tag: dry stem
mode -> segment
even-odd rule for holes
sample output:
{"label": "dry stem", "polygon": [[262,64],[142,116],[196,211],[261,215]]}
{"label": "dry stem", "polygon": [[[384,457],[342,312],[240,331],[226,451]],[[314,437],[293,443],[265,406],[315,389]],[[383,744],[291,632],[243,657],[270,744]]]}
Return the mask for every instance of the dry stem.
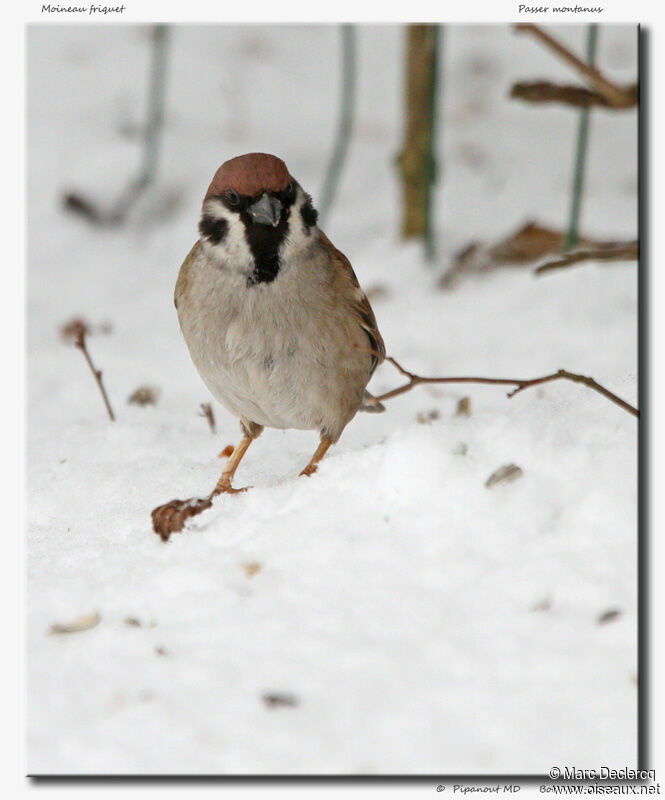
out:
{"label": "dry stem", "polygon": [[629,413],[639,417],[639,410],[628,403],[597,382],[593,378],[569,372],[563,369],[541,377],[530,379],[500,378],[468,377],[423,377],[410,372],[401,366],[394,358],[386,356],[385,360],[389,362],[403,375],[408,379],[408,383],[375,397],[382,402],[402,394],[421,384],[471,383],[514,386],[515,388],[507,394],[509,398],[522,391],[531,387],[558,380],[564,379],[583,384],[599,393]]}
{"label": "dry stem", "polygon": [[540,275],[585,261],[630,261],[639,259],[639,249],[637,240],[633,242],[610,244],[603,247],[578,250],[570,253],[558,259],[544,263],[535,269],[534,274]]}
{"label": "dry stem", "polygon": [[89,366],[101,393],[105,406],[111,421],[115,421],[115,417],[109,402],[102,380],[102,371],[96,369],[92,361],[86,346],[86,331],[83,325],[77,323],[75,334],[74,343],[77,348],[81,350]]}
{"label": "dry stem", "polygon": [[638,100],[638,90],[636,86],[620,87],[606,78],[599,70],[583,61],[563,45],[548,34],[537,25],[529,23],[515,25],[515,31],[528,33],[538,39],[548,48],[554,52],[577,71],[590,86],[600,95],[605,98],[606,104],[610,107],[616,109],[628,108],[637,104]]}

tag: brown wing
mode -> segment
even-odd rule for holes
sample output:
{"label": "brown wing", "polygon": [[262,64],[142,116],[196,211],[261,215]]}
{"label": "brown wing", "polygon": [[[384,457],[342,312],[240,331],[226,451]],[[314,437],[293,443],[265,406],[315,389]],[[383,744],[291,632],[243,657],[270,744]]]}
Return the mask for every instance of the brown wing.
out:
{"label": "brown wing", "polygon": [[366,334],[369,344],[369,348],[372,352],[372,358],[370,372],[370,377],[385,354],[385,346],[377,325],[375,315],[367,298],[360,286],[351,264],[345,255],[335,248],[326,235],[320,230],[320,237],[323,245],[329,249],[332,255],[333,261],[343,273],[353,288],[354,298],[353,309],[356,314],[360,326]]}

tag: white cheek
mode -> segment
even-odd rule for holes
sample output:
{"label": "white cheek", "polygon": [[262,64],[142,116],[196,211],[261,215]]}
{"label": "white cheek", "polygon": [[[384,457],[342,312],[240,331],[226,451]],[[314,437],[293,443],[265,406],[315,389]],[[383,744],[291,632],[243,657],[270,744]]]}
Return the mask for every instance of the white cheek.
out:
{"label": "white cheek", "polygon": [[303,220],[301,211],[306,199],[299,190],[298,196],[291,209],[289,220],[289,228],[288,233],[280,249],[281,260],[285,261],[299,253],[311,243],[315,227],[308,229]]}
{"label": "white cheek", "polygon": [[222,218],[226,220],[228,226],[226,234],[219,244],[214,244],[201,237],[202,246],[209,258],[218,263],[223,267],[235,272],[246,273],[253,270],[254,266],[253,257],[245,237],[245,227],[238,216],[230,211],[218,200],[210,200],[206,205],[205,212],[218,219]]}

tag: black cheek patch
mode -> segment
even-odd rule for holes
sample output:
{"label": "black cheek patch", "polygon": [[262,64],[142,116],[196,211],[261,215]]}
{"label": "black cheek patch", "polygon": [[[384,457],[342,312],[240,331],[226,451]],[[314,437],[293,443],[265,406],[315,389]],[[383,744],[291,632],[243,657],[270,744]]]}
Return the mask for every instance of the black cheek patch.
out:
{"label": "black cheek patch", "polygon": [[228,223],[226,219],[222,218],[216,218],[208,215],[204,215],[199,224],[199,232],[207,241],[214,245],[219,244],[226,235],[228,228]]}
{"label": "black cheek patch", "polygon": [[317,225],[318,213],[312,204],[311,198],[308,197],[306,201],[301,208],[301,216],[304,224],[308,232],[313,226]]}

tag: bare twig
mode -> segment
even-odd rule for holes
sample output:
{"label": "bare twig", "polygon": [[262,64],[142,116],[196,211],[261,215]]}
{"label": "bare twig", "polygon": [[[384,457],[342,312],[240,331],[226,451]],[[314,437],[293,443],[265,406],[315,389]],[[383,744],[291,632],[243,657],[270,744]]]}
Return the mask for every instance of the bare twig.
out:
{"label": "bare twig", "polygon": [[617,109],[626,108],[637,104],[637,92],[634,87],[620,87],[606,78],[599,70],[581,60],[567,48],[536,25],[531,23],[515,24],[515,31],[528,33],[538,39],[547,47],[554,52],[577,71],[592,88],[606,99],[608,106]]}
{"label": "bare twig", "polygon": [[408,379],[408,383],[375,397],[382,402],[407,392],[419,384],[471,383],[514,386],[515,388],[506,395],[510,398],[522,391],[531,387],[558,380],[564,379],[583,384],[599,393],[629,413],[639,417],[639,410],[628,403],[597,382],[593,378],[573,373],[560,369],[556,372],[538,378],[528,379],[471,377],[423,377],[410,372],[401,366],[394,358],[386,356],[384,360],[389,362],[403,375]]}
{"label": "bare twig", "polygon": [[206,403],[201,403],[200,406],[201,411],[198,415],[204,417],[207,421],[209,425],[211,431],[214,435],[216,429],[215,424],[215,419],[213,409],[210,402]]}
{"label": "bare twig", "polygon": [[609,244],[606,247],[576,250],[558,259],[546,262],[535,269],[533,274],[540,275],[545,274],[558,269],[565,268],[584,261],[630,261],[639,259],[639,248],[637,240],[633,242]]}
{"label": "bare twig", "polygon": [[74,344],[83,354],[89,366],[101,393],[105,406],[111,421],[115,421],[115,417],[109,402],[102,380],[102,371],[96,369],[90,357],[86,344],[86,328],[82,325],[77,325],[75,333]]}
{"label": "bare twig", "polygon": [[578,86],[554,84],[546,81],[536,82],[518,82],[513,85],[510,92],[510,97],[534,103],[560,103],[585,108],[596,106],[613,109],[628,109],[634,107],[638,101],[638,85],[634,84],[626,87],[622,90],[626,93],[626,102],[620,106],[614,105],[601,93]]}
{"label": "bare twig", "polygon": [[167,52],[169,29],[168,25],[157,23],[152,28],[152,60],[148,93],[148,113],[143,135],[142,165],[137,176],[128,183],[109,210],[102,210],[93,200],[82,195],[75,191],[66,193],[63,198],[64,207],[82,216],[93,224],[113,226],[121,224],[126,220],[131,210],[148,187],[154,183],[156,178],[159,146],[163,137]]}

